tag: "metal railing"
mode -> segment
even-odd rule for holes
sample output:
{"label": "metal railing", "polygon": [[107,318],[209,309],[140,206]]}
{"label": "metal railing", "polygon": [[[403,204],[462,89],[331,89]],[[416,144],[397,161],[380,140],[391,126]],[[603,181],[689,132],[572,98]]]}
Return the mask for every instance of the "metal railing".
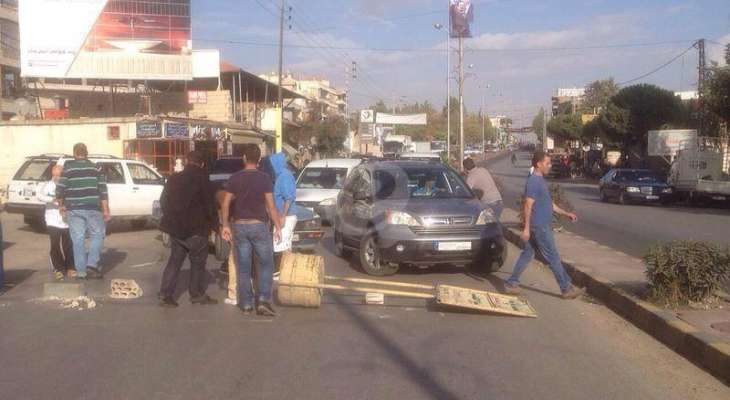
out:
{"label": "metal railing", "polygon": [[110,0],[103,12],[143,15],[156,15],[171,16],[190,17],[190,2],[184,0],[148,1],[140,0]]}

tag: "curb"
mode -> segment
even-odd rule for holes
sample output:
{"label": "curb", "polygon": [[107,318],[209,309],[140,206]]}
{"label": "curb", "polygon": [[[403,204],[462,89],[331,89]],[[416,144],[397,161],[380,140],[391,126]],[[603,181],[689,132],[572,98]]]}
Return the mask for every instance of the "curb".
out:
{"label": "curb", "polygon": [[[578,285],[586,288],[588,293],[601,301],[610,309],[671,349],[726,383],[730,385],[730,344],[702,331],[680,319],[673,313],[641,300],[617,287],[609,280],[589,274],[586,270],[576,263],[563,259],[563,265],[573,281]],[[507,240],[518,247],[523,247],[519,234],[509,227],[503,226],[504,235]]]}

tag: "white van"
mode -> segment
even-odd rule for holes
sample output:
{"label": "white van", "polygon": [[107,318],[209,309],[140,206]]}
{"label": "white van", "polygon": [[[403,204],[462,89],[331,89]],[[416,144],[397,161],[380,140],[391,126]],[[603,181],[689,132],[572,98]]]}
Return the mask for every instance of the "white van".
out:
{"label": "white van", "polygon": [[332,223],[335,213],[337,197],[344,184],[345,179],[354,168],[362,163],[362,159],[324,159],[310,162],[300,174],[297,181],[296,200],[297,205],[311,210],[320,216],[323,222]]}
{"label": "white van", "polygon": [[[105,155],[90,155],[89,160],[97,164],[106,177],[108,187],[110,212],[113,220],[130,220],[137,226],[144,226],[152,217],[154,202],[160,198],[166,180],[145,163],[133,160],[127,160]],[[45,154],[38,156],[28,157],[19,169],[7,187],[7,198],[6,211],[10,213],[23,214],[25,223],[41,231],[44,227],[44,204],[37,200],[36,195],[39,185],[50,180],[52,167],[57,164],[62,165],[72,156],[57,154]]]}

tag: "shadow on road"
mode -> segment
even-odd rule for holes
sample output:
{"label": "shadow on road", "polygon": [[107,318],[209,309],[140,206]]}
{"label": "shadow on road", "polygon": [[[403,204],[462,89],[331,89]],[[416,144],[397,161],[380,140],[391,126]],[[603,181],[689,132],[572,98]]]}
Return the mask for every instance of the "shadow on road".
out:
{"label": "shadow on road", "polygon": [[0,296],[10,291],[32,276],[37,271],[33,270],[17,269],[19,270],[12,269],[14,270],[4,270],[4,286],[0,287]]}
{"label": "shadow on road", "polygon": [[120,251],[115,248],[107,248],[101,255],[100,264],[102,267],[104,273],[108,273],[112,271],[126,260],[127,256],[127,252]]}
{"label": "shadow on road", "polygon": [[16,244],[13,242],[9,242],[5,241],[0,245],[2,245],[2,249],[3,251],[8,249],[14,246]]}

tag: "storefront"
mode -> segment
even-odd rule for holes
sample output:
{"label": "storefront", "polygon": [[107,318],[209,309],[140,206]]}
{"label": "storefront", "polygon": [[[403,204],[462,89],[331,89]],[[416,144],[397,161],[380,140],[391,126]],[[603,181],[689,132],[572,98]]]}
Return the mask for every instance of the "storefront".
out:
{"label": "storefront", "polygon": [[124,141],[124,157],[140,160],[149,164],[162,174],[168,176],[172,174],[177,160],[184,160],[187,153],[193,150],[202,151],[206,156],[209,165],[219,158],[225,156],[241,156],[243,144],[252,143],[261,146],[265,154],[267,147],[267,143],[272,139],[271,135],[252,129],[242,124],[185,118],[164,117],[157,119],[141,119],[136,122],[136,138]]}

